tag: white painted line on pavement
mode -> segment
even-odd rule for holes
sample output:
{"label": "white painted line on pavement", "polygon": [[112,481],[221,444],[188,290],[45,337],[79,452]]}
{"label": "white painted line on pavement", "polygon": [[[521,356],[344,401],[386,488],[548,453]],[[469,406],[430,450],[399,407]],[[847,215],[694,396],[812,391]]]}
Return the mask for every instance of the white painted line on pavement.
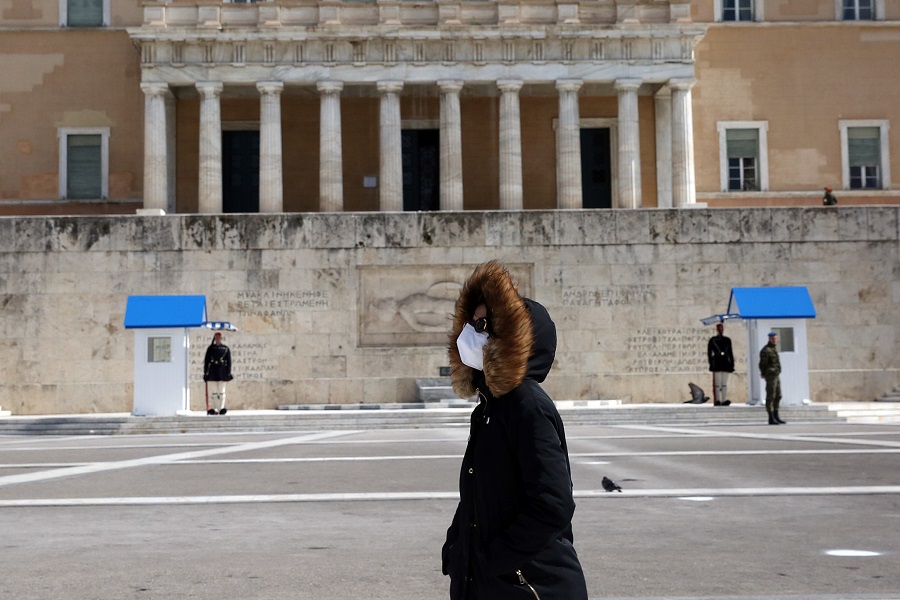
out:
{"label": "white painted line on pavement", "polygon": [[[0,508],[29,507],[163,505],[231,504],[240,503],[289,503],[312,502],[376,501],[455,500],[459,497],[457,492],[361,492],[357,493],[329,493],[199,496],[63,498],[0,500]],[[840,495],[865,495],[900,494],[900,486],[849,486],[845,487],[831,487],[733,488],[664,489],[626,490],[620,493],[609,493],[604,490],[576,490],[573,497],[582,499],[659,498],[675,498],[709,496],[720,497]]]}
{"label": "white painted line on pavement", "polygon": [[786,455],[809,454],[813,455],[834,454],[893,454],[900,453],[900,448],[895,449],[891,448],[881,449],[861,448],[863,449],[794,449],[772,450],[722,450],[670,451],[600,452],[570,453],[570,457],[582,458],[591,457],[620,457],[624,456],[631,457],[654,456],[727,456],[756,455]]}
{"label": "white painted line on pavement", "polygon": [[[875,446],[887,448],[900,448],[900,441],[896,442],[884,440],[875,440],[852,438],[824,437],[801,434],[781,433],[790,427],[780,426],[785,428],[771,433],[753,433],[727,432],[726,437],[777,441],[812,442],[832,444],[840,444],[870,446]],[[650,431],[660,431],[672,433],[681,433],[698,437],[719,437],[724,433],[713,430],[702,431],[686,428],[646,425],[627,425],[622,428]]]}
{"label": "white painted line on pavement", "polygon": [[883,553],[872,551],[848,549],[835,549],[826,551],[825,554],[830,556],[845,557],[870,557],[879,556]]}
{"label": "white painted line on pavement", "polygon": [[75,467],[69,467],[31,473],[4,476],[0,477],[0,487],[10,485],[40,481],[150,465],[160,465],[180,461],[228,453],[251,451],[295,444],[300,443],[305,440],[326,438],[355,433],[355,431],[329,431],[291,437],[210,449],[160,455],[120,461],[99,462]]}
{"label": "white painted line on pavement", "polygon": [[900,494],[900,486],[852,486],[838,487],[779,487],[757,488],[697,488],[675,489],[627,489],[619,493],[610,493],[604,490],[583,490],[574,492],[574,498],[597,498],[601,497],[618,498],[654,498],[712,496],[716,497],[779,496],[869,495]]}
{"label": "white painted line on pavement", "polygon": [[111,498],[76,498],[0,500],[0,508],[27,507],[103,506],[160,505],[234,504],[239,503],[289,503],[312,502],[369,501],[434,500],[458,500],[459,496],[457,492],[389,492],[385,493],[333,493],[208,496],[127,497]]}
{"label": "white painted line on pavement", "polygon": [[[824,455],[883,454],[899,454],[900,449],[886,448],[877,449],[869,448],[860,449],[782,450],[713,450],[679,451],[617,452],[597,452],[569,453],[575,464],[590,465],[607,465],[610,461],[596,460],[574,460],[594,458],[650,457],[687,456]],[[200,458],[182,459],[176,457],[165,461],[153,459],[152,464],[174,466],[189,465],[266,464],[289,463],[352,462],[402,461],[407,460],[459,460],[464,455],[460,454],[352,456],[264,458],[240,459],[204,459]],[[84,467],[95,464],[112,465],[120,463],[108,462],[95,463],[87,462],[72,462],[70,463],[1,463],[0,469],[36,469]],[[239,448],[235,445],[228,447],[235,451],[244,451],[248,448]]]}
{"label": "white painted line on pavement", "polygon": [[202,448],[219,447],[231,447],[244,444],[247,442],[234,442],[224,443],[218,442],[216,443],[184,443],[162,444],[149,444],[145,445],[135,444],[123,444],[119,445],[113,444],[43,447],[28,447],[0,448],[0,453],[11,452],[22,452],[71,451],[76,451],[80,452],[100,450],[149,449],[172,449],[198,447]]}
{"label": "white painted line on pavement", "polygon": [[346,462],[369,461],[416,460],[445,459],[453,459],[458,460],[462,458],[463,454],[436,455],[400,455],[378,456],[349,456],[315,457],[271,458],[249,459],[224,459],[202,460],[191,460],[177,461],[176,465],[191,464],[241,464],[264,463],[295,463],[318,462]]}

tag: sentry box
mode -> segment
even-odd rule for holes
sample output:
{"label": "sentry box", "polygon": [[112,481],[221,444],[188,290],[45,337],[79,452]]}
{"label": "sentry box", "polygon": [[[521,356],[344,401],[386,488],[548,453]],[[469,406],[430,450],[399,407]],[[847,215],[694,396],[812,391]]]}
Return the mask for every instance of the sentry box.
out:
{"label": "sentry box", "polygon": [[190,408],[189,365],[190,346],[189,329],[199,327],[232,331],[238,330],[231,323],[223,321],[208,321],[205,296],[128,296],[124,327],[135,331],[134,416],[171,416],[188,413]]}
{"label": "sentry box", "polygon": [[764,404],[765,392],[758,368],[760,350],[768,343],[767,335],[771,331],[778,333],[777,348],[782,369],[781,382],[783,396],[781,406],[799,405],[810,401],[806,320],[816,317],[816,311],[807,288],[802,286],[785,287],[748,287],[732,288],[727,313],[700,319],[706,325],[731,319],[742,319],[747,332],[748,405]]}

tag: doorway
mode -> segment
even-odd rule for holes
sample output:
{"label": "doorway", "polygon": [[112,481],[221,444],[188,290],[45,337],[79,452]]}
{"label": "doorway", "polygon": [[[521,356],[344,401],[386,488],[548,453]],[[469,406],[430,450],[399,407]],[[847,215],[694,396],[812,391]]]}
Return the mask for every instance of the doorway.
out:
{"label": "doorway", "polygon": [[612,172],[610,136],[610,128],[581,128],[580,133],[583,208],[599,209],[612,207]]}
{"label": "doorway", "polygon": [[259,213],[259,166],[260,136],[259,131],[241,130],[237,131],[222,131],[223,213]]}
{"label": "doorway", "polygon": [[401,133],[403,181],[403,211],[436,211],[440,209],[440,166],[439,129],[404,129]]}

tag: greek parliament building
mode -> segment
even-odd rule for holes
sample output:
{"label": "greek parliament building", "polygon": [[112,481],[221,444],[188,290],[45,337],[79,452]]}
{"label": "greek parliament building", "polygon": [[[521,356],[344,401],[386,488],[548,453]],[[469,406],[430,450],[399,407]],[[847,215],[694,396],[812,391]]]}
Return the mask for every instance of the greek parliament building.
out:
{"label": "greek parliament building", "polygon": [[7,0],[0,5],[0,215],[134,213],[136,209],[174,213],[393,211],[728,207],[820,205],[824,187],[832,188],[842,205],[900,203],[890,175],[900,171],[900,71],[900,0],[232,0],[146,0],[142,3],[107,0]]}

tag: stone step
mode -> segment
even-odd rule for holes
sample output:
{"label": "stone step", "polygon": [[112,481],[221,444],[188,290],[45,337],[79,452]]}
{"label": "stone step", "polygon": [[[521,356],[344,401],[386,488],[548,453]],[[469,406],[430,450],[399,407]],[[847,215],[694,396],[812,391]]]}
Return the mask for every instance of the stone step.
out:
{"label": "stone step", "polygon": [[[322,410],[232,411],[223,416],[211,416],[198,412],[171,417],[136,417],[123,413],[113,415],[35,416],[0,417],[0,435],[83,435],[260,432],[277,432],[382,428],[464,427],[468,425],[471,406],[460,408],[422,408],[423,404],[416,408],[390,408],[386,405],[372,405],[371,409],[360,405]],[[592,407],[568,406],[562,401],[559,409],[566,425],[673,425],[754,425],[766,422],[766,412],[760,407],[737,405],[726,407],[669,404]],[[780,411],[783,418],[791,423],[848,422],[844,416],[822,404],[816,405],[784,408]]]}
{"label": "stone step", "polygon": [[893,402],[900,403],[900,387],[898,387],[876,399],[876,402]]}
{"label": "stone step", "polygon": [[829,405],[829,409],[849,423],[873,424],[882,423],[900,423],[900,405],[889,402],[880,401],[872,403],[855,403],[851,402],[839,403],[833,403]]}
{"label": "stone step", "polygon": [[450,378],[431,378],[429,379],[416,379],[417,400],[424,403],[450,401],[456,401],[460,400],[452,388]]}

